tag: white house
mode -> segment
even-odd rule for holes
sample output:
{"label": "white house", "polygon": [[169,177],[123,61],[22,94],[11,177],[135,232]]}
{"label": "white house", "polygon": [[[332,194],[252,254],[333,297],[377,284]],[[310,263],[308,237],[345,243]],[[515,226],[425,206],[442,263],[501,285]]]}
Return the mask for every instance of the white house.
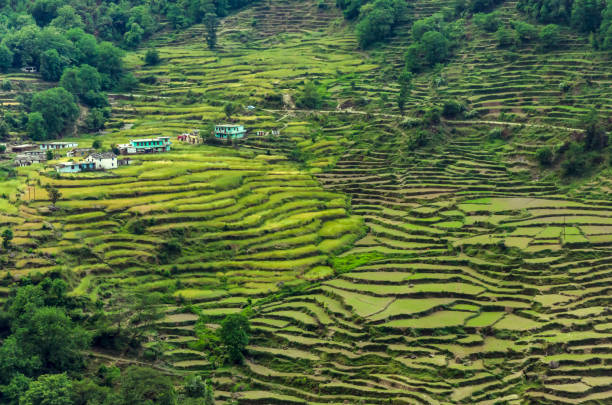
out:
{"label": "white house", "polygon": [[78,147],[78,143],[72,142],[45,142],[39,144],[40,149],[43,150],[66,149],[64,148],[76,148]]}
{"label": "white house", "polygon": [[108,170],[117,168],[118,164],[117,157],[114,153],[110,152],[106,152],[104,153],[95,153],[88,156],[85,161],[90,163],[94,163],[97,170]]}

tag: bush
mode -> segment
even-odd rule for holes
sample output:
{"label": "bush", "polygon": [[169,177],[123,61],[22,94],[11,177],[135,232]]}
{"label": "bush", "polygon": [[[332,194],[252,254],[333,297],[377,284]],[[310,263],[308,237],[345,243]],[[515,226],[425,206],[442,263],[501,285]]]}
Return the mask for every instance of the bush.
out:
{"label": "bush", "polygon": [[427,125],[434,125],[439,123],[440,122],[441,114],[441,110],[437,107],[433,107],[431,108],[426,110],[426,111],[424,115],[423,122]]}
{"label": "bush", "polygon": [[317,109],[321,107],[323,103],[323,97],[322,93],[312,81],[307,81],[304,85],[304,87],[296,102],[297,106],[302,108],[313,109]]}
{"label": "bush", "polygon": [[518,34],[519,39],[523,42],[528,42],[537,38],[538,38],[538,32],[537,28],[533,25],[522,21],[514,21],[514,28]]}
{"label": "bush", "polygon": [[560,29],[558,25],[553,24],[549,24],[541,28],[539,36],[541,45],[544,50],[549,50],[554,48],[558,46],[560,39]]}
{"label": "bush", "polygon": [[442,115],[447,118],[450,118],[455,117],[465,111],[465,107],[463,104],[456,100],[448,100],[446,101],[445,101],[443,106]]}
{"label": "bush", "polygon": [[545,147],[538,149],[536,153],[536,157],[541,166],[549,166],[552,164],[553,158],[553,152],[551,148],[549,147]]}
{"label": "bush", "polygon": [[146,52],[145,57],[145,64],[148,65],[156,65],[160,62],[160,58],[159,53],[156,48],[151,48]]}
{"label": "bush", "polygon": [[496,33],[496,38],[498,42],[498,47],[505,48],[515,46],[519,41],[516,31],[502,27],[500,27]]}
{"label": "bush", "polygon": [[474,15],[473,19],[475,24],[480,28],[488,32],[494,32],[498,30],[500,23],[499,13],[490,13],[486,14],[482,13],[479,13]]}
{"label": "bush", "polygon": [[588,163],[586,155],[583,146],[575,142],[572,142],[569,147],[565,155],[565,160],[562,164],[563,174],[565,176],[581,176],[585,173],[588,168]]}

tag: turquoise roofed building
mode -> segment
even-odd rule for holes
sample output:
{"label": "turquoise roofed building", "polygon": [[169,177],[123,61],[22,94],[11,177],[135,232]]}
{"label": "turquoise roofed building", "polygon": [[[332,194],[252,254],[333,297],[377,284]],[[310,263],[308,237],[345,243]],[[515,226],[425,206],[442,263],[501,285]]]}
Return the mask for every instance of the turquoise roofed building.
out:
{"label": "turquoise roofed building", "polygon": [[121,154],[151,153],[166,152],[171,151],[171,144],[170,137],[164,136],[154,138],[132,139],[129,144],[116,145]]}
{"label": "turquoise roofed building", "polygon": [[224,140],[231,139],[243,139],[246,135],[246,131],[242,125],[230,124],[225,124],[221,125],[216,125],[214,130],[214,134],[215,138]]}

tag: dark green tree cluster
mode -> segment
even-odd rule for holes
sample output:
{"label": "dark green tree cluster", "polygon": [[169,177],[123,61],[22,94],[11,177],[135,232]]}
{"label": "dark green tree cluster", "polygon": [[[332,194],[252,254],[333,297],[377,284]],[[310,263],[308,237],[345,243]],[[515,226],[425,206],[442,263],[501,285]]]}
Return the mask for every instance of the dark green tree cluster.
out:
{"label": "dark green tree cluster", "polygon": [[453,49],[457,46],[457,42],[464,34],[462,21],[448,22],[442,14],[437,13],[429,17],[416,21],[412,27],[412,38],[413,42],[408,48],[406,54],[406,68],[412,72],[417,73],[434,66],[439,63],[445,62],[452,54]]}
{"label": "dark green tree cluster", "polygon": [[593,33],[594,37],[592,42],[595,47],[608,50],[612,49],[612,1],[592,0],[520,0],[516,7],[520,10],[540,22],[552,24],[569,25],[577,31],[585,33]]}
{"label": "dark green tree cluster", "polygon": [[317,109],[321,108],[324,104],[324,90],[316,85],[313,81],[306,81],[303,88],[296,101],[296,105],[301,108],[312,109]]}
{"label": "dark green tree cluster", "polygon": [[389,37],[392,33],[394,27],[404,19],[406,14],[406,2],[402,0],[375,0],[374,2],[363,5],[360,10],[358,22],[356,26],[356,32],[359,44],[363,49],[371,44]]}
{"label": "dark green tree cluster", "polygon": [[[131,366],[122,371],[114,366],[86,367],[84,353],[102,334],[110,316],[81,299],[68,296],[68,285],[57,273],[38,282],[27,278],[21,280],[21,286],[12,289],[9,297],[0,310],[0,403],[10,405],[125,405],[141,404],[160,405],[214,405],[212,384],[198,376],[191,376],[185,380],[183,387],[177,389],[177,381],[152,368]],[[122,310],[119,316],[131,333],[157,318],[146,315],[157,305],[149,300],[135,300],[139,305],[126,305],[130,311]],[[240,322],[237,328],[229,327],[228,335],[240,344]]]}
{"label": "dark green tree cluster", "polygon": [[603,123],[596,109],[591,109],[589,113],[585,115],[581,121],[581,125],[584,131],[581,135],[559,147],[555,150],[550,147],[544,147],[537,150],[536,157],[541,166],[548,167],[554,164],[560,164],[561,170],[561,174],[566,177],[580,177],[606,163],[606,154],[608,155],[609,164],[612,164],[612,157],[608,147],[610,143],[609,136]]}

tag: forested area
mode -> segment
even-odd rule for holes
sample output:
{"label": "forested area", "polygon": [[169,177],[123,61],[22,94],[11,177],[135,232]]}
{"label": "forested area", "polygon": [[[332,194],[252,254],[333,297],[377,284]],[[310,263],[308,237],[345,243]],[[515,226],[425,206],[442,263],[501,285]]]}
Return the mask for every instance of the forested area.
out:
{"label": "forested area", "polygon": [[[90,3],[84,1],[38,0],[34,2],[24,1],[0,3],[0,72],[27,67],[35,68],[45,81],[59,82],[59,88],[44,91],[32,96],[26,93],[19,97],[24,109],[16,116],[6,111],[0,122],[7,137],[8,130],[25,131],[32,140],[54,139],[72,131],[79,116],[78,102],[89,108],[83,124],[85,131],[95,131],[101,129],[110,115],[109,104],[105,92],[112,90],[122,92],[130,91],[138,85],[137,79],[124,68],[122,60],[124,49],[134,49],[155,32],[165,28],[178,29],[206,21],[215,33],[217,17],[248,4],[249,0],[213,0],[157,1],[151,2],[133,1]],[[209,47],[214,47],[214,39],[209,34]],[[2,87],[10,89],[11,84],[8,80]],[[149,56],[146,63],[154,63]]]}
{"label": "forested area", "polygon": [[[137,364],[126,367],[109,366],[86,357],[89,350],[95,348],[117,356],[135,355],[142,351],[148,335],[154,330],[154,323],[165,315],[158,309],[162,299],[159,294],[135,295],[115,294],[114,301],[122,304],[110,311],[85,299],[68,294],[69,285],[60,273],[43,278],[39,276],[22,278],[12,289],[9,298],[0,311],[0,404],[28,405],[56,404],[69,405],[111,405],[155,404],[164,405],[187,404],[210,405],[214,403],[212,385],[196,373],[184,378],[149,367],[142,367]],[[231,314],[223,321],[217,333],[206,328],[204,317],[197,328],[199,338],[196,343],[199,349],[208,349],[219,365],[242,362],[244,348],[248,342],[249,325],[246,317],[241,314]],[[152,361],[159,355],[154,345],[145,350],[144,357]],[[3,235],[3,250],[11,250],[10,237]]]}
{"label": "forested area", "polygon": [[[520,0],[516,8],[539,23],[568,25],[577,31],[591,35],[591,43],[594,49],[612,50],[612,3],[601,0]],[[394,29],[398,24],[409,20],[407,11],[409,7],[404,1],[384,0],[337,0],[336,4],[342,11],[347,20],[356,21],[356,31],[360,46],[365,48],[376,42],[384,40],[392,35]],[[456,0],[453,8],[449,7],[438,13],[434,20],[438,27],[431,30],[440,33],[424,35],[422,27],[430,24],[433,17],[428,17],[412,23],[421,27],[413,32],[413,40],[422,52],[415,52],[415,48],[409,49],[409,55],[421,60],[426,58],[428,44],[441,54],[434,63],[442,61],[447,53],[448,44],[458,37],[446,35],[440,22],[454,22],[460,24],[463,18],[472,17],[480,27],[485,16],[501,1],[495,0]],[[501,45],[506,46],[534,39],[542,41],[542,49],[551,48],[550,37],[556,29],[553,24],[538,35],[536,27],[522,21],[513,21],[510,28],[490,24],[484,25],[487,31],[496,32]],[[489,22],[494,19],[495,13],[488,18]]]}

